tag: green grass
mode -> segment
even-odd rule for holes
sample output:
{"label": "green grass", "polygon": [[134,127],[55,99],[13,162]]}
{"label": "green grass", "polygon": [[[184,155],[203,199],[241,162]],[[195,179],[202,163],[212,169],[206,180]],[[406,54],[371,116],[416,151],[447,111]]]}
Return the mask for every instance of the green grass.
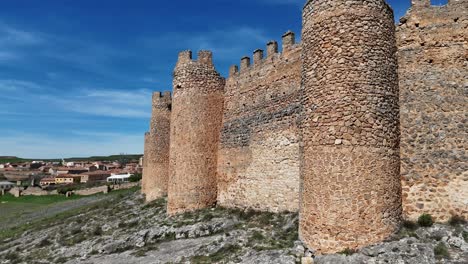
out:
{"label": "green grass", "polygon": [[63,195],[55,195],[35,196],[31,195],[18,197],[18,198],[10,194],[7,194],[3,196],[0,196],[0,208],[2,208],[1,206],[6,203],[32,204],[45,205],[72,200],[83,198],[85,196],[79,196],[75,195],[71,197],[68,198]]}
{"label": "green grass", "polygon": [[[83,213],[90,210],[101,210],[110,206],[113,204],[112,198],[120,198],[135,192],[135,191],[139,190],[139,187],[133,187],[133,188],[114,191],[107,194],[96,194],[96,196],[102,196],[106,195],[109,199],[94,202],[94,203],[70,210],[57,214],[52,214],[25,224],[6,229],[0,229],[0,245],[3,240],[16,237],[26,231],[33,229],[40,229],[47,228],[56,224],[66,222],[72,217]],[[3,214],[0,214],[0,224],[4,221],[14,221],[15,217],[21,218],[24,213],[32,212],[35,210],[42,210],[48,206],[63,202],[65,202],[57,199],[55,203],[45,203],[55,199],[43,201],[40,197],[26,198],[24,199],[32,199],[33,202],[29,203],[10,203],[0,204],[0,210]]]}
{"label": "green grass", "polygon": [[437,259],[449,259],[450,257],[450,255],[447,248],[444,243],[440,242],[434,249],[434,253]]}

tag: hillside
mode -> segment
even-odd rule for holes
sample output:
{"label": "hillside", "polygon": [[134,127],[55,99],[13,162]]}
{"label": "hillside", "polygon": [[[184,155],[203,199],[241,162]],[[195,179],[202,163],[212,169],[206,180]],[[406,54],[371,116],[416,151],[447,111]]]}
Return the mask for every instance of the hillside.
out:
{"label": "hillside", "polygon": [[[165,214],[166,200],[162,199],[148,204],[144,203],[138,190],[108,195],[106,199],[98,199],[79,208],[46,217],[33,223],[24,224],[18,218],[17,225],[6,230],[0,230],[0,263],[123,263],[282,263],[299,263],[302,256],[307,253],[301,243],[297,241],[298,215],[294,213],[286,213],[278,214],[215,208],[170,217]],[[423,264],[436,263],[436,259],[441,263],[464,263],[468,258],[468,225],[437,225],[427,228],[410,227],[401,231],[393,240],[357,252],[347,251],[342,254],[317,257],[314,262],[319,264],[388,263],[416,263]]]}
{"label": "hillside", "polygon": [[[102,156],[80,157],[65,158],[66,161],[116,161],[124,159],[124,160],[131,161],[138,161],[140,157],[144,156],[141,154],[126,154],[124,155],[118,155]],[[48,162],[61,161],[61,159],[44,159],[38,158],[34,159],[30,158],[21,158],[13,156],[0,156],[0,164],[5,163],[13,163],[30,162],[34,160],[39,160]]]}

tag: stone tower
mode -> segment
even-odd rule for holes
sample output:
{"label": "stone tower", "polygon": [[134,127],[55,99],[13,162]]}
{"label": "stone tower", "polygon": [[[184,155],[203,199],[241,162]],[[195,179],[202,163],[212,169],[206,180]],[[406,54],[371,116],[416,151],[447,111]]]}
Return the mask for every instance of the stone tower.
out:
{"label": "stone tower", "polygon": [[217,158],[217,152],[223,112],[223,93],[225,81],[215,69],[212,60],[212,53],[208,51],[199,51],[197,61],[193,60],[191,51],[185,51],[180,53],[174,72],[173,106],[172,111],[170,155],[170,171],[168,205],[168,214],[174,214],[208,207],[216,204],[217,194],[217,178],[216,174]]}
{"label": "stone tower", "polygon": [[401,186],[400,181],[398,85],[395,30],[393,12],[384,0],[309,0],[303,10],[302,93],[303,114],[301,122],[301,136],[303,141],[301,163],[301,183],[300,236],[307,246],[316,250],[319,254],[336,252],[348,248],[357,248],[381,241],[396,231],[399,225],[401,216]]}
{"label": "stone tower", "polygon": [[142,183],[142,191],[146,196],[146,201],[151,201],[167,195],[167,190],[169,174],[169,155],[170,133],[171,107],[172,100],[170,92],[165,92],[162,94],[159,92],[154,92],[152,100],[152,115],[150,123],[150,132],[145,135],[145,148],[144,167]]}

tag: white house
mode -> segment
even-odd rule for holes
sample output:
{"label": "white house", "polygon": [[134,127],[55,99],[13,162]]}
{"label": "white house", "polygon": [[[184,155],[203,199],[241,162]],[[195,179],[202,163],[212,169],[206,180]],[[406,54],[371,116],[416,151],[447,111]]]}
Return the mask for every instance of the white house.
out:
{"label": "white house", "polygon": [[128,174],[119,174],[113,175],[107,178],[107,182],[118,183],[124,183],[129,182],[129,180],[132,175],[133,174],[126,173]]}

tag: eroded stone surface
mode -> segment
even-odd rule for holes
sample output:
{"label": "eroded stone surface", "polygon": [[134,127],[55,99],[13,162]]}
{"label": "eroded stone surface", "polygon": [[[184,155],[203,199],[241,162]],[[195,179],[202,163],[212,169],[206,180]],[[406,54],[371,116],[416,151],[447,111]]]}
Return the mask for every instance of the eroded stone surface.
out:
{"label": "eroded stone surface", "polygon": [[395,33],[392,10],[383,0],[361,1],[311,1],[304,7],[302,46],[302,100],[303,110],[301,122],[303,144],[301,178],[300,237],[308,246],[320,253],[330,253],[349,248],[358,248],[381,241],[395,232],[398,228],[401,216],[401,195],[399,153],[399,127],[398,84]]}
{"label": "eroded stone surface", "polygon": [[152,201],[167,195],[169,175],[169,156],[170,134],[171,106],[172,101],[170,92],[166,92],[162,94],[158,92],[153,93],[152,108],[152,115],[150,125],[150,132],[145,134],[144,159],[142,186],[142,191],[146,196],[146,201]]}
{"label": "eroded stone surface", "polygon": [[423,213],[429,213],[440,221],[447,221],[451,215],[461,215],[468,218],[468,179],[467,134],[468,102],[467,97],[468,81],[468,1],[451,0],[447,6],[430,6],[429,0],[422,0],[417,2],[401,20],[398,30],[400,93],[401,117],[401,166],[404,213],[410,218],[415,219]]}

